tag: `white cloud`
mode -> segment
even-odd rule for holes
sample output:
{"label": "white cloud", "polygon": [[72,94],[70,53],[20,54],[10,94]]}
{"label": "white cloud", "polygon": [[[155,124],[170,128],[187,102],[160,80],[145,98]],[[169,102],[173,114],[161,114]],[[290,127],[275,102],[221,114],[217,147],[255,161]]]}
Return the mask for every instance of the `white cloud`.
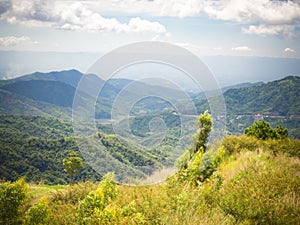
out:
{"label": "white cloud", "polygon": [[213,1],[207,2],[204,10],[207,14],[213,18],[223,20],[228,20],[235,21],[239,23],[249,24],[254,23],[258,25],[250,25],[248,29],[246,28],[242,28],[242,32],[247,34],[270,35],[282,35],[288,37],[293,37],[295,32],[296,27],[300,26],[300,4],[292,1],[264,0],[222,0],[220,1]]}
{"label": "white cloud", "polygon": [[9,46],[14,46],[24,42],[29,42],[30,40],[30,38],[26,36],[17,37],[13,36],[6,36],[4,37],[0,37],[0,46],[8,47]]}
{"label": "white cloud", "polygon": [[257,26],[251,25],[247,28],[242,28],[242,32],[248,34],[267,35],[282,35],[290,38],[295,36],[295,26],[293,25],[261,25]]}
{"label": "white cloud", "polygon": [[159,23],[157,22],[151,22],[147,20],[142,19],[138,17],[130,19],[130,20],[126,28],[128,31],[133,32],[144,33],[148,32],[159,33],[165,33],[167,32],[165,27]]}
{"label": "white cloud", "polygon": [[181,18],[194,16],[198,16],[202,11],[203,7],[203,1],[195,0],[171,0],[167,1],[163,0],[156,0],[156,4],[160,5],[160,9],[158,15],[163,16],[173,16]]}
{"label": "white cloud", "polygon": [[[161,17],[163,16],[183,18],[188,17],[195,17],[205,14],[214,19],[234,21],[245,25],[241,32],[248,34],[267,35],[281,35],[289,37],[293,37],[296,31],[300,26],[300,1],[264,0],[167,0],[156,0],[152,1],[146,0],[118,0],[86,1],[82,0],[78,1],[54,0],[52,1],[32,0],[0,0],[0,18],[5,19],[9,22],[23,24],[29,26],[33,26],[54,27],[59,29],[97,31],[112,32],[150,32],[156,34],[166,33],[166,28],[161,23],[142,19],[145,15],[152,17]],[[122,23],[112,16],[120,16],[125,15],[134,17],[127,23]]]}
{"label": "white cloud", "polygon": [[234,51],[252,51],[252,49],[247,46],[238,46],[240,47],[235,47],[231,49]]}
{"label": "white cloud", "polygon": [[[151,1],[143,0],[138,1],[132,0],[123,0],[121,1],[107,1],[93,2],[95,8],[105,13],[131,14],[135,14],[139,15],[143,14],[147,14],[151,16],[164,16],[177,17],[181,18],[199,16],[202,14],[206,14],[214,19],[234,21],[238,23],[246,24],[250,24],[249,28],[243,28],[242,32],[249,34],[270,35],[281,35],[290,37],[294,36],[295,28],[300,26],[300,8],[299,1],[259,0],[219,0],[215,1],[207,0],[168,0],[170,1],[160,0]],[[252,25],[254,22],[256,26]]]}
{"label": "white cloud", "polygon": [[211,16],[218,19],[225,20],[232,20],[240,22],[260,22],[266,24],[290,24],[300,20],[300,5],[292,1],[263,0],[222,0],[220,1],[207,1],[206,4],[205,11]]}
{"label": "white cloud", "polygon": [[291,53],[295,52],[295,50],[290,48],[285,48],[284,51],[286,53]]}
{"label": "white cloud", "polygon": [[32,1],[26,0],[13,0],[11,9],[2,14],[1,18],[6,20],[10,23],[20,24],[28,26],[50,27],[67,30],[76,30],[114,32],[151,33],[160,34],[167,33],[166,28],[158,22],[153,22],[137,17],[130,20],[127,24],[119,22],[116,18],[105,18],[93,8],[90,7],[94,5],[85,4],[85,2],[77,1],[59,1],[47,2],[39,0]]}
{"label": "white cloud", "polygon": [[203,6],[204,1],[194,0],[156,0],[152,1],[144,0],[107,0],[103,1],[91,1],[86,3],[91,5],[95,8],[100,12],[105,14],[132,15],[139,15],[162,16],[166,16],[183,18],[186,17],[197,16],[202,12]]}

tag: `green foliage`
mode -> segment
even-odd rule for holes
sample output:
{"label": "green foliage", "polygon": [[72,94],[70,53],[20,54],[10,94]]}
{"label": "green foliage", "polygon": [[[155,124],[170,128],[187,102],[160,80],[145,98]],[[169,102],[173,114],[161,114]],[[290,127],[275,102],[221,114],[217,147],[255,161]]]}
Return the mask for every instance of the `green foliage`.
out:
{"label": "green foliage", "polygon": [[83,168],[82,160],[81,158],[77,156],[76,152],[71,152],[68,158],[63,159],[63,164],[65,171],[69,174],[70,178],[70,184],[73,184],[73,176],[78,173],[79,169]]}
{"label": "green foliage", "polygon": [[[208,140],[209,134],[211,130],[212,124],[212,122],[210,114],[208,114],[208,111],[203,112],[205,113],[199,115],[197,123],[198,128],[199,128],[197,132],[193,137],[193,142],[194,146],[187,148],[185,152],[180,157],[177,161],[176,163],[177,167],[184,169],[186,169],[190,160],[195,161],[196,158],[198,162],[201,157],[202,159],[202,154],[206,151],[207,147],[206,144]],[[199,152],[198,156],[195,154]]]}
{"label": "green foliage", "polygon": [[25,182],[24,178],[22,178],[17,181],[13,183],[8,182],[2,183],[0,185],[0,224],[6,224],[4,225],[14,224],[18,224],[20,221],[20,213],[21,207],[25,202],[28,197],[28,187],[26,183]]}
{"label": "green foliage", "polygon": [[26,224],[31,225],[42,225],[51,224],[51,212],[48,205],[48,200],[45,198],[41,198],[38,203],[30,207],[26,213],[25,217],[26,219]]}
{"label": "green foliage", "polygon": [[[5,179],[13,181],[17,180],[21,176],[25,176],[27,181],[40,182],[42,179],[45,184],[67,184],[69,178],[63,167],[62,160],[72,151],[79,153],[79,149],[75,139],[72,135],[73,130],[70,123],[60,119],[38,116],[18,116],[0,115],[0,128],[1,132],[0,139],[0,179]],[[115,169],[118,180],[122,180],[128,177],[140,178],[146,176],[145,173],[149,174],[153,172],[154,168],[160,167],[160,162],[166,161],[167,154],[164,156],[165,151],[161,152],[162,148],[157,151],[152,151],[134,142],[116,135],[109,135],[103,134],[101,138],[96,135],[86,138],[86,143],[92,143],[92,145],[81,146],[81,150],[87,150],[87,157],[97,158],[97,162],[107,164],[99,174],[94,171],[90,165],[85,165],[74,178],[74,181],[83,180],[97,181],[109,170]],[[97,156],[105,151],[109,153],[114,161],[112,163],[102,162],[102,158]],[[163,143],[170,149],[169,145],[174,136],[168,135]],[[133,169],[129,172],[124,170],[120,162],[127,165]],[[88,151],[91,149],[95,149],[95,151]]]}
{"label": "green foliage", "polygon": [[223,156],[225,152],[223,148],[221,147],[216,151],[210,150],[206,152],[200,151],[194,154],[192,158],[190,159],[186,168],[179,171],[178,176],[179,181],[186,183],[190,183],[195,185],[199,185],[202,181],[203,182],[213,175],[213,174],[218,168],[223,159]]}
{"label": "green foliage", "polygon": [[103,177],[98,189],[90,192],[79,204],[79,211],[78,209],[79,220],[81,224],[89,224],[94,223],[101,222],[101,218],[102,219],[110,221],[112,219],[109,217],[114,217],[114,210],[111,211],[110,208],[106,208],[110,202],[115,199],[116,195],[116,182],[113,173],[109,173]]}
{"label": "green foliage", "polygon": [[199,130],[196,135],[195,139],[196,141],[195,148],[193,153],[195,153],[202,150],[205,152],[207,147],[206,144],[208,140],[209,134],[211,130],[212,124],[212,120],[210,114],[208,114],[208,111],[205,111],[204,113],[199,116],[197,124],[199,128]]}
{"label": "green foliage", "polygon": [[268,139],[284,139],[288,137],[288,132],[286,128],[282,128],[279,124],[275,129],[272,128],[268,122],[261,120],[263,121],[258,121],[256,122],[251,126],[245,129],[245,134],[248,136],[253,136],[259,139],[265,140]]}
{"label": "green foliage", "polygon": [[[300,105],[299,96],[300,78],[296,76],[289,76],[283,79],[255,86],[251,87],[237,88],[231,88],[223,93],[226,105],[227,120],[226,127],[229,134],[242,134],[245,128],[249,127],[253,123],[255,115],[259,114],[263,115],[265,120],[271,123],[274,128],[279,124],[281,124],[289,129],[289,136],[295,138],[300,138],[299,127],[300,120],[298,116],[300,113]],[[195,104],[199,113],[210,107],[209,106],[207,99],[201,98],[195,98]]]}
{"label": "green foliage", "polygon": [[295,76],[288,76],[286,78],[257,86],[244,88],[235,89],[231,89],[225,92],[224,96],[226,104],[226,109],[228,114],[236,115],[255,114],[266,114],[286,116],[291,115],[299,115],[300,113],[299,96],[300,78]]}
{"label": "green foliage", "polygon": [[[39,215],[49,215],[51,224],[113,224],[117,225],[138,224],[172,224],[176,225],[187,224],[272,224],[297,224],[300,211],[300,188],[299,173],[300,169],[299,152],[300,145],[298,140],[284,139],[272,140],[259,140],[255,137],[241,136],[229,136],[224,139],[221,148],[216,142],[216,146],[210,144],[209,149],[219,149],[212,151],[197,151],[189,162],[188,170],[184,171],[189,175],[184,176],[183,170],[171,177],[165,182],[156,185],[142,186],[116,185],[113,174],[107,174],[99,184],[88,182],[76,184],[72,186],[66,186],[55,192],[43,191],[50,204],[47,204],[42,200],[30,207],[25,214],[19,213],[18,219],[28,225],[29,217],[33,222],[43,219]],[[42,195],[37,195],[27,202],[23,202],[22,209],[26,209],[32,202],[36,202]],[[29,185],[36,190],[37,185]],[[47,220],[42,224],[47,224]]]}
{"label": "green foliage", "polygon": [[206,151],[207,148],[206,143],[207,143],[209,134],[211,130],[212,122],[211,117],[208,113],[208,111],[203,112],[205,113],[199,116],[198,122],[199,130],[194,137],[194,146],[191,148],[186,150],[184,154],[180,157],[177,163],[180,169],[178,175],[179,181],[187,182],[191,182],[196,185],[203,182],[211,176],[217,169],[222,160],[224,154],[224,150],[222,147],[217,150],[212,150]]}
{"label": "green foliage", "polygon": [[51,195],[51,200],[56,203],[63,204],[70,204],[74,205],[76,204],[80,201],[85,198],[88,193],[97,188],[97,183],[89,182],[91,181],[87,181],[85,182],[79,182],[71,186],[69,186],[66,188],[59,190],[58,190]]}

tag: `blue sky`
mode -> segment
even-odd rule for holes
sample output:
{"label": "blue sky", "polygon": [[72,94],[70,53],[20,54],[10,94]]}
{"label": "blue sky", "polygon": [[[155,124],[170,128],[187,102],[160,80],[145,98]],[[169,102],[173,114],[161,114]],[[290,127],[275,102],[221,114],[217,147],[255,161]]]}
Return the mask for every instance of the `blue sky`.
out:
{"label": "blue sky", "polygon": [[87,1],[61,0],[57,1],[37,0],[0,0],[0,51],[15,51],[22,52],[26,51],[43,52],[86,52],[103,54],[123,45],[140,41],[163,41],[175,44],[188,49],[199,56],[245,56],[287,58],[300,58],[300,1],[258,0],[154,0],[95,0]]}

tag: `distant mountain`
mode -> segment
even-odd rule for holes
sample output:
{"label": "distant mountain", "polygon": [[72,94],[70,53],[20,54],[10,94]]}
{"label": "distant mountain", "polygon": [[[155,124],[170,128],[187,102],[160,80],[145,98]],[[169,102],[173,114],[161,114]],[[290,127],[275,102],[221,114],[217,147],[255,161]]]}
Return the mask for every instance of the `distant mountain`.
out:
{"label": "distant mountain", "polygon": [[0,88],[31,99],[45,102],[50,103],[57,106],[68,107],[72,107],[73,103],[73,100],[76,89],[73,87],[64,83],[56,81],[36,80],[30,80],[26,81],[21,81],[5,85]]}
{"label": "distant mountain", "polygon": [[[266,83],[260,83],[257,85],[245,87],[236,87],[229,89],[223,94],[225,99],[227,114],[238,115],[268,114],[273,115],[283,116],[296,115],[300,115],[300,95],[299,97],[300,89],[300,77],[294,76],[289,76],[283,79]],[[206,108],[207,109],[209,108],[207,100],[202,98],[195,98],[196,103],[197,107],[200,111]]]}
{"label": "distant mountain", "polygon": [[224,93],[226,104],[227,112],[231,114],[267,114],[284,116],[295,115],[300,115],[300,77],[292,76],[285,77],[286,78],[257,86],[237,89],[230,89]]}
{"label": "distant mountain", "polygon": [[257,82],[253,83],[249,82],[245,82],[245,83],[236,84],[236,85],[227,86],[223,88],[222,87],[222,92],[224,93],[228,90],[233,89],[237,89],[250,87],[254,87],[259,86],[265,83],[261,82]]}
{"label": "distant mountain", "polygon": [[[82,180],[90,179],[95,180],[110,170],[118,171],[117,176],[119,180],[130,178],[144,178],[156,168],[163,166],[170,166],[175,159],[172,152],[175,148],[176,156],[180,155],[181,150],[185,148],[180,145],[177,149],[178,138],[182,137],[181,132],[187,137],[191,136],[192,129],[187,128],[180,132],[180,117],[172,105],[154,97],[166,94],[177,101],[181,95],[175,90],[125,79],[114,79],[106,83],[101,97],[96,104],[96,118],[110,118],[110,109],[116,98],[122,90],[126,100],[131,101],[143,94],[147,94],[152,97],[137,102],[130,113],[130,119],[119,120],[125,128],[128,121],[131,126],[131,132],[136,136],[136,140],[124,138],[114,134],[114,129],[109,121],[97,120],[98,131],[87,137],[76,137],[83,138],[84,145],[80,147],[86,151],[80,152],[74,137],[71,120],[72,104],[77,85],[82,76],[86,76],[88,87],[97,89],[106,82],[94,75],[85,75],[73,70],[45,74],[37,73],[11,80],[0,81],[0,178],[14,180],[21,176],[27,176],[28,180],[37,181],[43,180],[47,183],[66,183],[68,177],[63,171],[61,160],[71,151],[84,154],[93,163],[85,166],[78,176]],[[258,119],[264,118],[274,126],[280,124],[288,128],[290,137],[300,138],[300,77],[290,76],[283,79],[266,83],[248,83],[234,86],[224,92],[227,111],[227,133],[243,133],[244,129],[253,123],[258,114],[262,114]],[[152,130],[150,125],[155,116],[165,122],[167,131],[165,137],[162,130]],[[194,99],[199,114],[210,108],[206,100],[197,96]],[[78,93],[84,103],[91,100],[88,91]],[[155,139],[164,138],[159,146],[152,146],[150,142]],[[91,166],[98,171],[100,175],[93,170]],[[121,104],[128,104],[124,100]],[[81,128],[86,129],[83,123]],[[184,103],[181,107],[187,107]],[[192,126],[194,121],[190,121]]]}
{"label": "distant mountain", "polygon": [[53,116],[59,118],[63,118],[65,119],[70,118],[71,113],[71,109],[63,107],[59,107],[55,105],[40,101],[34,100],[29,98],[6,90],[0,89],[0,114],[21,115],[25,114],[30,115],[34,115]]}
{"label": "distant mountain", "polygon": [[[239,134],[243,133],[245,128],[249,126],[256,120],[263,119],[271,123],[273,127],[280,125],[288,128],[290,137],[296,138],[300,138],[300,77],[294,76],[289,76],[280,80],[261,84],[257,86],[238,88],[233,88],[226,91],[223,95],[225,100],[226,106],[227,122],[226,124],[228,133]],[[198,112],[200,113],[209,108],[208,101],[200,97],[194,99]]]}
{"label": "distant mountain", "polygon": [[80,80],[83,74],[80,72],[76,70],[66,70],[64,71],[55,71],[47,73],[36,72],[34,73],[19,77],[14,79],[2,81],[2,83],[15,83],[19,81],[39,80],[48,81],[59,81],[70,85],[76,88],[78,83]]}
{"label": "distant mountain", "polygon": [[[114,100],[122,90],[123,102],[133,102],[145,96],[166,96],[170,99],[182,98],[182,93],[177,90],[155,85],[150,85],[141,82],[124,79],[113,79],[108,81],[104,81],[97,76],[92,74],[83,74],[75,70],[68,70],[70,71],[65,71],[45,73],[40,73],[38,72],[13,79],[0,81],[0,95],[7,95],[8,93],[14,93],[14,102],[19,102],[24,98],[46,103],[59,108],[64,107],[60,110],[64,111],[68,108],[71,109],[73,105],[73,102],[77,87],[81,79],[85,76],[84,85],[80,85],[80,97],[85,101],[96,101],[88,95],[91,93],[98,93],[102,87],[96,106],[96,118],[110,118],[111,110]],[[30,113],[30,110],[22,111],[22,108],[32,108],[29,106],[19,108],[16,104],[15,107],[19,114],[26,114]],[[6,102],[2,102],[1,106],[4,110],[9,107]],[[153,99],[151,105],[162,100],[157,99]],[[22,105],[26,105],[28,101],[25,101]],[[5,99],[5,96],[0,97],[0,99]],[[2,92],[6,90],[6,94]]]}

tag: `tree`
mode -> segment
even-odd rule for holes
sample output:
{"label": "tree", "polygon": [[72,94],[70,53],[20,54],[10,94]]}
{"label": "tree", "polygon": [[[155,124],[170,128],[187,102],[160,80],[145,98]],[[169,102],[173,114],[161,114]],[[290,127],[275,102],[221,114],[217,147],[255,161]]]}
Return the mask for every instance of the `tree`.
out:
{"label": "tree", "polygon": [[194,145],[186,150],[182,156],[178,159],[176,163],[179,168],[184,169],[182,168],[187,168],[188,164],[188,163],[196,154],[200,152],[202,154],[206,151],[209,134],[211,130],[212,125],[212,121],[211,116],[208,112],[207,110],[202,114],[200,114],[198,118],[197,125],[199,128],[197,132],[193,137],[194,141]]}
{"label": "tree", "polygon": [[63,159],[63,162],[64,170],[69,174],[70,178],[70,184],[72,185],[74,183],[73,179],[74,175],[78,173],[79,169],[83,168],[82,159],[80,157],[79,158],[75,152],[71,152],[68,158]]}
{"label": "tree", "polygon": [[207,113],[209,112],[207,110],[202,114],[200,114],[198,120],[197,124],[199,128],[199,130],[196,134],[196,143],[193,154],[194,153],[195,153],[202,149],[205,153],[207,147],[206,144],[207,143],[210,131],[211,131],[212,123],[211,115]]}
{"label": "tree", "polygon": [[287,128],[282,128],[281,124],[280,126],[279,124],[275,129],[276,135],[276,139],[281,139],[288,138],[288,132]]}
{"label": "tree", "polygon": [[259,139],[265,140],[268,139],[283,139],[288,137],[288,132],[287,128],[282,128],[279,124],[274,130],[268,122],[261,120],[263,121],[258,121],[256,122],[251,126],[247,128],[246,128],[244,133],[248,136],[253,136]]}

